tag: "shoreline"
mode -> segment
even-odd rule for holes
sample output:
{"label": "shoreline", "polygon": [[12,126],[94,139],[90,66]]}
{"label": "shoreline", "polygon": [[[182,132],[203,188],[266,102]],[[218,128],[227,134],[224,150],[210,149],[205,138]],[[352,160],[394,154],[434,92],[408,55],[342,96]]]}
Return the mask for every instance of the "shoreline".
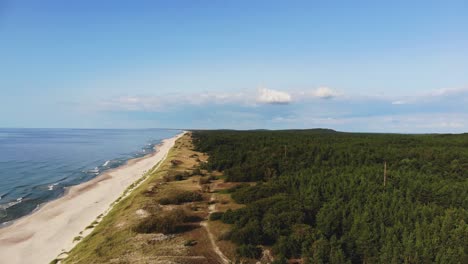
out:
{"label": "shoreline", "polygon": [[32,213],[17,219],[12,223],[0,228],[0,258],[8,260],[8,263],[48,263],[60,255],[69,251],[77,244],[74,240],[77,236],[84,236],[90,233],[92,229],[85,228],[101,216],[109,212],[118,199],[126,195],[135,188],[130,188],[135,183],[141,183],[145,175],[164,160],[177,139],[187,132],[183,132],[173,137],[165,140],[155,146],[155,151],[145,156],[131,159],[121,166],[106,171],[100,175],[88,181],[69,187],[61,197],[41,205]]}
{"label": "shoreline", "polygon": [[[154,156],[158,151],[159,147],[163,144],[166,139],[162,139],[161,142],[153,146],[153,151],[145,155],[137,157],[132,158],[127,160],[122,164],[117,167],[107,169],[103,171],[95,177],[83,182],[77,183],[79,184],[67,186],[63,188],[63,194],[54,199],[47,201],[37,205],[32,211],[27,214],[15,219],[5,222],[0,223],[0,231],[5,228],[12,225],[16,222],[24,218],[28,217],[32,215],[46,205],[56,200],[60,199],[68,194],[71,188],[90,182],[106,174],[114,171],[138,161],[142,159],[148,158]],[[179,136],[181,134],[177,134],[175,137]],[[184,131],[180,133],[185,133]],[[1,236],[0,238],[1,241]],[[1,231],[0,234],[1,235]]]}

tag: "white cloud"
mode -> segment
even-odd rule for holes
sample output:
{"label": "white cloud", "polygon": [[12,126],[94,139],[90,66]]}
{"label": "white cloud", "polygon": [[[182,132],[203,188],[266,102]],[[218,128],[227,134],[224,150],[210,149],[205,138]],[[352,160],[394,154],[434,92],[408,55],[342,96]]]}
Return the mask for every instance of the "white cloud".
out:
{"label": "white cloud", "polygon": [[232,93],[226,92],[203,92],[201,93],[184,95],[180,95],[174,96],[174,101],[181,101],[185,103],[196,105],[208,104],[212,103],[213,104],[227,104],[231,103],[242,104],[252,100],[247,93],[241,92]]}
{"label": "white cloud", "polygon": [[386,114],[375,116],[327,117],[320,117],[298,112],[293,118],[281,117],[276,117],[272,119],[272,124],[282,124],[286,128],[314,128],[321,127],[334,129],[340,131],[375,132],[415,133],[448,133],[446,132],[459,133],[466,132],[468,128],[468,123],[464,120],[468,120],[468,115],[464,113],[417,113],[392,115]]}
{"label": "white cloud", "polygon": [[121,97],[112,98],[103,100],[98,103],[98,108],[101,110],[110,110],[131,111],[160,111],[163,106],[163,100],[159,97],[130,96],[119,96]]}
{"label": "white cloud", "polygon": [[[323,127],[346,131],[407,132],[425,133],[430,132],[468,132],[468,98],[466,89],[445,89],[431,94],[427,93],[418,95],[395,97],[381,96],[368,96],[350,95],[341,97],[340,93],[326,87],[309,90],[282,91],[265,88],[235,91],[207,91],[189,94],[185,93],[177,93],[157,95],[134,95],[106,98],[98,102],[98,107],[94,104],[91,108],[99,111],[160,112],[195,111],[200,118],[195,120],[184,120],[195,127],[231,128],[300,128]],[[275,107],[257,107],[263,104],[288,104],[295,103],[289,107],[279,109]],[[339,95],[341,100],[319,100],[323,98],[332,98]],[[205,123],[204,119],[213,121]],[[232,115],[232,119],[226,118]]]}
{"label": "white cloud", "polygon": [[258,91],[257,102],[261,103],[272,104],[288,104],[292,102],[292,98],[290,94],[286,92],[280,91],[264,88],[259,88]]}
{"label": "white cloud", "polygon": [[167,94],[156,96],[155,95],[123,96],[103,99],[97,103],[99,110],[110,111],[165,111],[171,108],[187,105],[199,106],[204,105],[226,105],[230,104],[240,106],[253,106],[258,103],[267,104],[287,104],[292,102],[292,98],[290,94],[285,92],[264,88],[260,88],[256,94],[252,91],[222,92],[214,92],[214,91],[189,94],[177,93]]}
{"label": "white cloud", "polygon": [[468,92],[468,88],[464,87],[460,87],[462,88],[444,88],[432,91],[430,94],[432,96],[448,96],[453,95],[464,94]]}
{"label": "white cloud", "polygon": [[255,94],[251,93],[237,92],[233,93],[199,92],[201,93],[187,94],[178,93],[166,94],[157,96],[153,95],[127,96],[122,96],[104,99],[97,102],[98,110],[111,111],[148,111],[163,112],[178,107],[182,107],[186,105],[198,106],[205,105],[217,105],[232,104],[240,106],[255,105]]}
{"label": "white cloud", "polygon": [[392,104],[395,105],[402,105],[407,104],[407,102],[402,100],[396,100],[398,101],[393,101]]}
{"label": "white cloud", "polygon": [[337,92],[328,87],[320,87],[311,93],[314,95],[314,96],[319,98],[326,99],[330,99],[338,96],[341,95]]}
{"label": "white cloud", "polygon": [[460,88],[446,88],[434,90],[421,94],[411,95],[396,97],[382,97],[382,99],[387,100],[393,100],[390,102],[394,105],[401,105],[405,104],[407,105],[428,104],[446,101],[452,99],[459,100],[463,100],[468,98],[468,88],[464,87]]}

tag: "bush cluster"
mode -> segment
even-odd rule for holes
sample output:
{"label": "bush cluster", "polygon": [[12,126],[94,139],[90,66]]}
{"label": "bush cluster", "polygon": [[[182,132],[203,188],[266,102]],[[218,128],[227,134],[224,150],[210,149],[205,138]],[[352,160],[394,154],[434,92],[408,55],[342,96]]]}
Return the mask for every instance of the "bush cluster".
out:
{"label": "bush cluster", "polygon": [[166,197],[160,199],[159,202],[162,205],[166,205],[171,204],[178,205],[184,203],[191,202],[200,201],[204,200],[202,194],[198,192],[186,191],[182,191],[180,192],[175,192]]}
{"label": "bush cluster", "polygon": [[176,233],[184,222],[188,215],[181,209],[175,209],[163,214],[154,215],[150,217],[144,219],[136,225],[134,226],[133,231],[139,233],[161,233],[165,234]]}
{"label": "bush cluster", "polygon": [[222,212],[215,212],[211,213],[209,218],[211,221],[220,220],[222,218],[223,214]]}
{"label": "bush cluster", "polygon": [[236,253],[241,257],[251,258],[256,259],[260,257],[262,252],[262,250],[260,247],[248,244],[249,245],[243,245],[239,246],[236,250]]}

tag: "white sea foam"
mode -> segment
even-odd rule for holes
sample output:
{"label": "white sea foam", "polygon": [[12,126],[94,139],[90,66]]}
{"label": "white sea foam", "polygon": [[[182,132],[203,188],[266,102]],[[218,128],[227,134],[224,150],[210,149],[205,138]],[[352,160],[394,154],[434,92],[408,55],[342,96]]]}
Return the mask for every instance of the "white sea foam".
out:
{"label": "white sea foam", "polygon": [[88,171],[87,170],[88,173],[99,174],[99,169],[100,168],[96,167],[95,168]]}
{"label": "white sea foam", "polygon": [[56,185],[58,185],[58,183],[53,183],[55,184],[48,185],[48,190],[51,191],[53,190]]}
{"label": "white sea foam", "polygon": [[21,197],[15,200],[16,201],[8,202],[10,203],[0,205],[1,210],[2,209],[6,209],[11,207],[22,202],[23,200],[23,198]]}
{"label": "white sea foam", "polygon": [[105,167],[109,165],[110,161],[111,160],[107,160],[103,165]]}

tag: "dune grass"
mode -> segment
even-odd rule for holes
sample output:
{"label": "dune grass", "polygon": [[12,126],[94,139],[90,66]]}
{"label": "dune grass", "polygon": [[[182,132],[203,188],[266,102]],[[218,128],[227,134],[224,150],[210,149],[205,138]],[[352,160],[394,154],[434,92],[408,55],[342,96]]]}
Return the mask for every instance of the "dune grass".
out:
{"label": "dune grass", "polygon": [[[182,154],[183,150],[181,147],[188,139],[184,137],[177,141],[168,154],[167,158],[163,160],[161,166],[156,170],[152,169],[143,177],[133,184],[114,202],[112,210],[105,216],[100,216],[102,219],[98,225],[96,221],[90,224],[89,228],[95,227],[93,231],[80,242],[69,254],[67,258],[62,261],[64,263],[99,263],[108,262],[116,258],[132,246],[126,242],[137,234],[131,228],[140,221],[135,211],[146,206],[154,200],[154,197],[148,197],[141,194],[153,186],[158,179],[162,178],[168,170],[173,169],[169,161]],[[129,193],[135,186],[139,186],[133,192]]]}
{"label": "dune grass", "polygon": [[[90,224],[94,228],[90,234],[82,239],[69,253],[67,258],[63,259],[61,263],[107,263],[111,262],[124,263],[150,263],[158,260],[184,262],[188,259],[190,263],[216,263],[215,256],[210,248],[210,244],[204,229],[200,227],[200,221],[208,218],[208,205],[209,195],[201,192],[199,182],[202,172],[198,169],[200,162],[207,161],[207,156],[202,153],[193,151],[190,135],[185,135],[177,141],[157,170],[152,169],[138,182],[128,188],[124,193],[115,203],[107,215],[98,217],[96,222]],[[167,180],[167,175],[184,175],[183,179]],[[177,166],[173,166],[172,160],[179,160]],[[166,200],[166,205],[160,205],[160,200]]]}

